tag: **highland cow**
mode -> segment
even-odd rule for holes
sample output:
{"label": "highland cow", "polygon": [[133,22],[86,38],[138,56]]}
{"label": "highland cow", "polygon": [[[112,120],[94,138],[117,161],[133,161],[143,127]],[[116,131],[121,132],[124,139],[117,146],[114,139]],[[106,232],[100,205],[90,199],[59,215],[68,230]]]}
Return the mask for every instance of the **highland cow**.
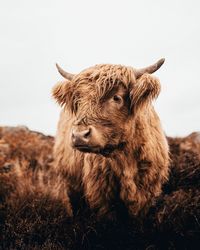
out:
{"label": "highland cow", "polygon": [[58,71],[66,80],[57,84],[53,89],[53,96],[63,108],[60,117],[54,150],[55,168],[65,176],[70,186],[70,192],[79,192],[83,191],[85,199],[91,209],[96,212],[98,216],[112,216],[115,209],[115,205],[119,202],[124,205],[131,216],[138,216],[145,213],[155,200],[161,193],[163,183],[167,181],[168,177],[169,161],[168,144],[160,123],[160,120],[153,107],[152,102],[159,94],[160,90],[160,85],[159,80],[151,75],[154,72],[160,68],[164,61],[163,58],[156,63],[148,67],[140,69],[118,65],[104,64],[93,66],[75,75],[65,72],[61,67],[57,65]]}

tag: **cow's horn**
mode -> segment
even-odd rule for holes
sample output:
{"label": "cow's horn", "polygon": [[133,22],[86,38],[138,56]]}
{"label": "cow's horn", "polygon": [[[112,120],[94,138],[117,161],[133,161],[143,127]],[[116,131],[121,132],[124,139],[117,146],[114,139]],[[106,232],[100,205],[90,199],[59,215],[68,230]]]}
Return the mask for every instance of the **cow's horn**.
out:
{"label": "cow's horn", "polygon": [[143,75],[145,73],[149,73],[149,74],[153,73],[159,69],[161,67],[165,60],[163,57],[162,59],[161,59],[154,64],[149,66],[145,68],[140,69],[136,69],[135,72],[136,79]]}
{"label": "cow's horn", "polygon": [[73,80],[71,79],[75,76],[74,75],[65,71],[56,63],[56,68],[57,66],[58,71],[64,78],[68,80]]}

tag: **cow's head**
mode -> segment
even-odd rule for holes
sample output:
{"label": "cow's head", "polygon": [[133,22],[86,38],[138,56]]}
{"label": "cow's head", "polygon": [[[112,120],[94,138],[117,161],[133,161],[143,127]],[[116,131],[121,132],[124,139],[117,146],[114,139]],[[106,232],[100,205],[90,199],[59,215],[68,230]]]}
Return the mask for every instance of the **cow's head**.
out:
{"label": "cow's head", "polygon": [[158,80],[150,75],[158,69],[164,62],[163,58],[153,65],[139,70],[134,68],[117,65],[104,64],[95,66],[87,69],[76,75],[71,74],[66,72],[57,65],[58,70],[63,77],[67,80],[57,84],[53,90],[53,95],[60,104],[71,113],[73,120],[71,130],[71,143],[72,147],[83,152],[88,152],[99,153],[104,155],[108,155],[115,150],[123,148],[125,144],[129,139],[130,135],[130,131],[134,131],[134,119],[140,114],[141,110],[147,108],[152,99],[156,98],[160,91],[160,85]]}

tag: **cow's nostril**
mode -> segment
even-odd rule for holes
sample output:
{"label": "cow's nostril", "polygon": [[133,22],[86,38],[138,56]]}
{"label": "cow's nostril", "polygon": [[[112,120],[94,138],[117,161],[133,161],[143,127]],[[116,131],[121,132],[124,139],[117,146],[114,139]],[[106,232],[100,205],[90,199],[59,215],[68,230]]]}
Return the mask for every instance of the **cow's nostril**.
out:
{"label": "cow's nostril", "polygon": [[89,137],[91,133],[91,129],[87,129],[89,130],[85,131],[84,136],[84,138],[88,138]]}

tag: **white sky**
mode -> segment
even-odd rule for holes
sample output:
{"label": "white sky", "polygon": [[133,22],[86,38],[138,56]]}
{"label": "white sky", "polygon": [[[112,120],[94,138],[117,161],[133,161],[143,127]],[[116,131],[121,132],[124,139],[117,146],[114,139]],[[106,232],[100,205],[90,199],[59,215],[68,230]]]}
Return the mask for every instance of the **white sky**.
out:
{"label": "white sky", "polygon": [[54,135],[55,133],[60,109],[51,97],[51,88],[61,78],[54,67],[56,61],[69,72],[75,73],[95,64],[102,63],[122,64],[137,67],[143,67],[153,63],[162,57],[166,57],[166,62],[156,74],[160,79],[162,86],[162,91],[155,105],[162,121],[164,129],[168,135],[175,136],[187,135],[193,131],[200,130],[200,83],[198,78],[200,63],[200,0],[116,0],[75,0],[71,1],[67,0],[28,0],[6,1],[0,0],[0,125],[26,125],[31,129]]}

